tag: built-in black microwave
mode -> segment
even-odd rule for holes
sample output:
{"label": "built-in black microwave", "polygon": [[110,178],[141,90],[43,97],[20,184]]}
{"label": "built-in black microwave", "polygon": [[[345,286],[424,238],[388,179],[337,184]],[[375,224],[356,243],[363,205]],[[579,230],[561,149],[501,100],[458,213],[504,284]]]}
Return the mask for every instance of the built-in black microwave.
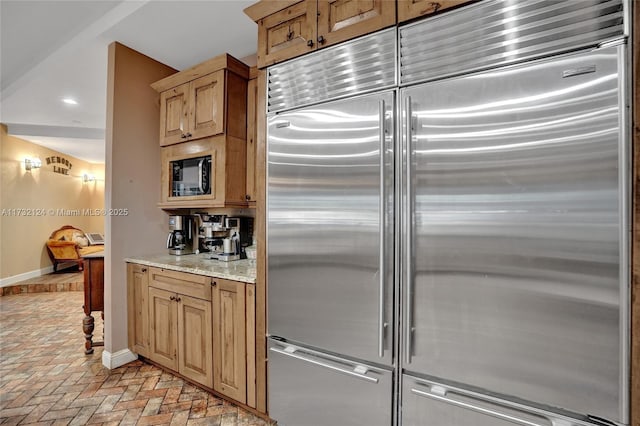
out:
{"label": "built-in black microwave", "polygon": [[212,155],[204,156],[170,161],[169,165],[171,176],[171,197],[176,197],[199,196],[211,194],[211,173]]}

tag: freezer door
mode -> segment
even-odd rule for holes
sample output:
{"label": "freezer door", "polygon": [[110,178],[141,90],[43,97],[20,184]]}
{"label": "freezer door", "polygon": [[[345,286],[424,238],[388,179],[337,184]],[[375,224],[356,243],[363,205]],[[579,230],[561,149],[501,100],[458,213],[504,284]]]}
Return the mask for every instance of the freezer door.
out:
{"label": "freezer door", "polygon": [[581,426],[591,424],[538,409],[445,385],[408,376],[403,376],[402,426],[558,426]]}
{"label": "freezer door", "polygon": [[272,335],[348,356],[390,365],[392,357],[392,329],[393,249],[393,123],[394,93],[389,92],[329,103],[268,117],[268,333]]}
{"label": "freezer door", "polygon": [[330,425],[353,426],[390,426],[392,411],[392,372],[324,354],[297,346],[269,339],[268,366],[268,375],[269,415],[282,426],[309,426]]}
{"label": "freezer door", "polygon": [[412,254],[404,262],[404,369],[451,380],[542,404],[625,423],[625,327],[624,307],[627,284],[625,280],[624,194],[624,150],[621,140],[621,102],[618,87],[618,47],[427,84],[404,91],[401,98],[405,109],[404,141],[411,141],[404,169],[406,214],[404,220],[405,249]]}

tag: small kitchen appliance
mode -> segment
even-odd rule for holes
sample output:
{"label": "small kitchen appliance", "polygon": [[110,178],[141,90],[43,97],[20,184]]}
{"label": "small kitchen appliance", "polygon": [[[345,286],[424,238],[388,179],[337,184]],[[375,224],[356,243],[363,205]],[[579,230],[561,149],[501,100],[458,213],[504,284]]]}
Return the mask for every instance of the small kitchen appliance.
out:
{"label": "small kitchen appliance", "polygon": [[169,249],[169,254],[174,255],[184,255],[194,253],[194,225],[195,227],[194,217],[190,216],[172,215],[169,218],[169,233],[167,239],[167,249]]}
{"label": "small kitchen appliance", "polygon": [[251,244],[253,231],[253,218],[237,217],[229,218],[224,215],[211,215],[200,213],[196,215],[200,220],[199,229],[196,246],[201,253],[208,253],[212,259],[227,261],[237,260],[247,258],[243,248]]}

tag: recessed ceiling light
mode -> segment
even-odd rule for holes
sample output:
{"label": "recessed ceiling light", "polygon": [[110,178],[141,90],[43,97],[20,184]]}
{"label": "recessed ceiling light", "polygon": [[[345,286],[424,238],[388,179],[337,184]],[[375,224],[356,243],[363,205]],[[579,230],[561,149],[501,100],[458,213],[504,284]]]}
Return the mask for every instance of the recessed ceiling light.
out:
{"label": "recessed ceiling light", "polygon": [[67,104],[72,105],[77,105],[78,103],[77,101],[71,98],[63,98],[62,101]]}

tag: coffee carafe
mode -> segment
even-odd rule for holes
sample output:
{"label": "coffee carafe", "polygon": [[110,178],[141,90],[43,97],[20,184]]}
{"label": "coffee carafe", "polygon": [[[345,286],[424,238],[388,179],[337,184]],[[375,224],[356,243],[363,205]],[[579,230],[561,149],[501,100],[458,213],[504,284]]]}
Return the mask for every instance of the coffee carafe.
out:
{"label": "coffee carafe", "polygon": [[169,217],[169,232],[167,240],[167,249],[169,249],[169,254],[174,255],[184,255],[194,253],[194,218],[191,216],[181,216],[173,215]]}

